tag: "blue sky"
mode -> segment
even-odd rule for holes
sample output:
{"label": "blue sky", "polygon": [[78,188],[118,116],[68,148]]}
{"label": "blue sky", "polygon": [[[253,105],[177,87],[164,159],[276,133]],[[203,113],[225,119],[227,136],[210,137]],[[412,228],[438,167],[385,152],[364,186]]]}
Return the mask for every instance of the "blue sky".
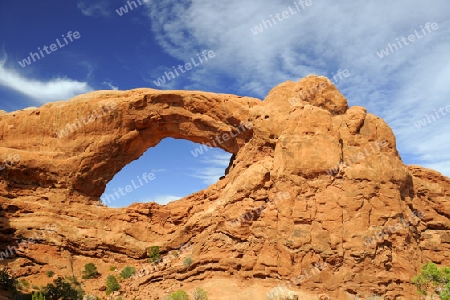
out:
{"label": "blue sky", "polygon": [[[136,6],[120,0],[64,1],[48,0],[44,2],[3,0],[0,5],[0,110],[11,111],[31,106],[38,107],[47,102],[69,99],[73,96],[95,90],[140,88],[179,89],[200,90],[264,98],[268,91],[276,85],[287,80],[297,80],[311,73],[332,77],[339,70],[348,70],[350,76],[338,82],[337,86],[347,98],[350,106],[361,105],[387,121],[397,135],[397,146],[405,163],[424,165],[450,176],[450,114],[443,115],[450,104],[450,37],[450,2],[443,0],[428,2],[407,0],[358,2],[352,1],[310,0],[301,6],[300,1],[232,0],[217,2],[198,0],[135,1]],[[155,179],[112,202],[110,206],[124,206],[136,201],[154,201],[164,203],[202,189],[216,181],[228,164],[229,155],[217,148],[195,158],[191,153],[198,145],[187,141],[168,139],[125,168],[108,184],[106,194],[126,185],[146,172],[154,171]],[[215,52],[214,57],[158,87],[155,82],[174,67],[189,62],[204,50]],[[31,53],[55,43],[54,49],[27,65],[23,62]]]}

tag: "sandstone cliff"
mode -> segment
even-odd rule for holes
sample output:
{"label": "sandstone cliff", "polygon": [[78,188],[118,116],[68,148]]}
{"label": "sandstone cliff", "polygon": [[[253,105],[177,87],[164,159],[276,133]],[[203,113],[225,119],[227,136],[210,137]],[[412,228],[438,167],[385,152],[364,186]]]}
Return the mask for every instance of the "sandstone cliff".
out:
{"label": "sandstone cliff", "polygon": [[[405,166],[397,152],[394,134],[387,124],[361,107],[348,107],[346,99],[327,78],[310,75],[298,82],[286,82],[274,88],[263,101],[253,98],[193,91],[162,91],[151,89],[139,89],[128,91],[100,91],[78,96],[70,100],[0,115],[0,158],[4,157],[6,163],[0,171],[0,247],[5,249],[39,233],[41,238],[0,263],[10,265],[18,276],[46,282],[45,271],[51,269],[62,275],[70,273],[70,260],[75,266],[75,275],[80,276],[82,266],[89,261],[98,265],[103,277],[97,281],[85,282],[87,291],[98,294],[111,265],[133,265],[141,271],[132,281],[124,284],[124,298],[157,299],[158,295],[176,286],[207,285],[210,280],[235,280],[269,288],[284,283],[292,290],[309,294],[312,298],[353,299],[357,296],[383,295],[387,299],[420,299],[410,281],[419,272],[421,264],[430,261],[450,266],[450,179],[435,171],[416,166]],[[120,209],[106,208],[99,201],[107,182],[126,165],[168,136],[200,143],[209,143],[218,136],[236,136],[216,145],[234,155],[226,177],[204,190],[164,206],[153,203],[136,204]],[[167,261],[152,270],[146,262],[146,249],[157,244]],[[227,298],[227,291],[210,284],[211,289],[223,293],[209,299],[248,299],[244,298]],[[170,256],[170,252],[184,245],[191,245],[180,257]],[[181,261],[187,255],[193,256],[193,264],[186,268]],[[252,124],[251,130],[235,131],[238,124]]]}

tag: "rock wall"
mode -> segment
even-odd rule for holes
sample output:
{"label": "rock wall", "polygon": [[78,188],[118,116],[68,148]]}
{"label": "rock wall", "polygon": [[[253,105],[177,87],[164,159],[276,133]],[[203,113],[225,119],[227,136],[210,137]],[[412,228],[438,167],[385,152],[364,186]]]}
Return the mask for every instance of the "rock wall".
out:
{"label": "rock wall", "polygon": [[[417,166],[405,166],[396,149],[395,136],[387,124],[361,107],[348,107],[346,99],[327,78],[310,75],[298,82],[286,82],[274,88],[263,101],[253,98],[213,93],[143,89],[127,91],[100,91],[78,96],[66,102],[49,103],[41,107],[0,114],[0,156],[9,161],[0,173],[0,235],[4,249],[21,238],[30,238],[35,231],[43,232],[46,224],[56,224],[57,228],[9,262],[22,275],[34,273],[67,257],[67,253],[104,262],[119,261],[145,266],[146,248],[158,244],[163,254],[187,244],[192,245],[193,265],[187,269],[170,263],[160,269],[137,276],[128,292],[138,294],[153,284],[173,278],[185,282],[221,276],[253,280],[275,279],[292,288],[329,295],[334,299],[351,299],[355,296],[383,295],[388,299],[419,299],[410,281],[419,272],[421,264],[430,261],[450,266],[450,179],[437,172]],[[164,206],[153,203],[136,204],[120,209],[106,208],[99,201],[107,182],[125,166],[166,137],[178,138],[212,145],[234,154],[227,175],[218,182],[204,190]]]}

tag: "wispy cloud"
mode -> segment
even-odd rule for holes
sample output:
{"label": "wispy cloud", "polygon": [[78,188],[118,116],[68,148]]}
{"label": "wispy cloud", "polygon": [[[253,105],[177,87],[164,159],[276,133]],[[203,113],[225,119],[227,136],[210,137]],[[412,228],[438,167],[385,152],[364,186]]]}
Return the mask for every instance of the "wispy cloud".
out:
{"label": "wispy cloud", "polygon": [[89,3],[87,4],[83,1],[79,1],[77,5],[83,15],[91,17],[101,16],[106,17],[110,16],[110,11],[108,8],[108,3],[106,2]]}
{"label": "wispy cloud", "polygon": [[224,176],[224,171],[228,166],[232,155],[228,153],[218,154],[212,152],[204,154],[200,162],[208,165],[207,167],[198,169],[194,169],[193,173],[189,176],[202,179],[205,184],[209,185],[213,184],[217,182],[221,176]]}
{"label": "wispy cloud", "polygon": [[153,169],[149,172],[153,173],[156,173],[167,172],[167,169],[161,168],[159,169]]}
{"label": "wispy cloud", "polygon": [[34,100],[39,103],[44,103],[54,101],[69,99],[79,94],[88,92],[93,90],[87,82],[82,82],[66,78],[56,78],[46,81],[41,81],[37,79],[28,78],[22,75],[14,69],[7,69],[5,66],[6,61],[0,61],[0,85],[20,93]]}
{"label": "wispy cloud", "polygon": [[157,195],[155,196],[141,199],[139,202],[144,202],[142,203],[151,202],[155,202],[161,205],[165,205],[172,201],[174,201],[180,199],[181,199],[181,197],[173,195]]}
{"label": "wispy cloud", "polygon": [[102,84],[107,86],[112,90],[117,90],[119,89],[118,86],[111,85],[113,84],[109,82],[103,82]]}
{"label": "wispy cloud", "polygon": [[[413,124],[423,117],[423,113],[449,104],[450,86],[447,81],[450,76],[450,62],[444,58],[450,50],[450,21],[447,13],[450,9],[450,2],[443,0],[434,0],[432,5],[424,2],[412,5],[408,0],[367,2],[341,1],[313,1],[313,6],[257,35],[252,34],[251,29],[272,14],[287,10],[290,3],[265,0],[249,0],[245,2],[237,0],[215,3],[204,0],[167,0],[150,2],[148,14],[152,29],[158,43],[168,54],[182,61],[205,49],[214,49],[217,58],[204,65],[187,78],[190,83],[178,88],[192,87],[205,90],[219,90],[225,78],[240,93],[264,97],[270,88],[286,80],[297,80],[311,73],[332,77],[330,72],[340,69],[348,69],[353,76],[338,84],[351,105],[362,105],[386,120],[397,136],[399,151],[406,157],[420,157],[427,154],[438,157],[450,152],[450,143],[442,143],[450,138],[450,131],[437,129],[447,128],[448,121],[443,120],[418,131]],[[433,33],[381,60],[376,53],[397,39],[407,35],[428,22],[435,22],[440,26]],[[438,160],[427,161],[445,174],[450,175],[442,166],[448,165],[450,159]]]}

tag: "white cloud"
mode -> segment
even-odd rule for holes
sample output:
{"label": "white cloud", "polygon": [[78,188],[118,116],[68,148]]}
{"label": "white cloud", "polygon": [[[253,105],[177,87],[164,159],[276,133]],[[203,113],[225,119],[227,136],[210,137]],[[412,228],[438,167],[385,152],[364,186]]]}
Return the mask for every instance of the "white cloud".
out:
{"label": "white cloud", "polygon": [[224,175],[224,169],[222,168],[213,167],[209,167],[207,168],[199,169],[192,175],[190,176],[197,178],[202,179],[204,184],[210,185],[216,183],[219,179],[220,177]]}
{"label": "white cloud", "polygon": [[139,202],[144,202],[142,203],[151,202],[155,202],[161,205],[165,205],[172,201],[178,200],[182,198],[182,197],[171,195],[157,195],[157,196],[146,198],[141,199]]}
{"label": "white cloud", "polygon": [[450,174],[450,160],[448,160],[438,163],[430,163],[432,164],[426,163],[426,162],[422,164],[423,166],[434,170],[438,170],[443,174],[449,176],[448,174]]}
{"label": "white cloud", "polygon": [[149,172],[153,173],[157,173],[166,172],[167,170],[168,169],[161,168],[159,169],[153,169]]}
{"label": "white cloud", "polygon": [[100,16],[107,17],[111,14],[108,8],[108,3],[106,2],[100,2],[92,4],[86,4],[85,2],[81,1],[77,4],[77,6],[83,15],[91,17]]}
{"label": "white cloud", "polygon": [[15,70],[5,68],[5,61],[0,61],[0,84],[10,89],[32,98],[39,103],[43,103],[69,99],[79,94],[90,92],[92,89],[88,83],[65,78],[57,78],[47,81],[41,81],[24,77]]}
{"label": "white cloud", "polygon": [[[419,158],[424,155],[439,157],[450,152],[450,143],[442,142],[450,139],[450,130],[442,130],[449,127],[450,115],[431,126],[417,130],[414,125],[426,113],[450,104],[448,79],[450,75],[450,62],[445,59],[450,49],[450,21],[447,13],[450,9],[450,2],[443,0],[413,3],[408,0],[367,2],[312,0],[313,5],[256,35],[250,30],[271,16],[294,7],[294,1],[280,3],[267,0],[234,0],[215,2],[204,0],[168,0],[151,2],[148,12],[153,32],[159,44],[167,53],[185,62],[203,50],[214,50],[217,55],[214,59],[190,72],[188,78],[192,83],[184,86],[218,91],[225,77],[233,81],[231,85],[242,94],[250,94],[262,97],[274,86],[286,80],[297,80],[311,73],[332,77],[331,72],[340,69],[348,69],[352,76],[337,84],[352,105],[362,105],[386,120],[393,129],[398,139],[398,147],[402,156]],[[387,47],[388,43],[396,43],[396,38],[408,37],[428,22],[436,22],[440,28],[382,59],[377,56],[377,52]],[[449,158],[418,162],[431,164],[449,176],[444,166],[450,162]]]}
{"label": "white cloud", "polygon": [[218,154],[218,153],[209,152],[204,154],[200,162],[208,165],[207,167],[199,169],[195,169],[193,174],[189,176],[202,179],[205,184],[209,185],[213,184],[217,182],[221,176],[224,176],[224,170],[228,167],[232,154],[226,153],[222,153]]}
{"label": "white cloud", "polygon": [[118,90],[118,86],[111,85],[113,84],[109,82],[103,82],[102,84],[107,86],[112,90]]}

